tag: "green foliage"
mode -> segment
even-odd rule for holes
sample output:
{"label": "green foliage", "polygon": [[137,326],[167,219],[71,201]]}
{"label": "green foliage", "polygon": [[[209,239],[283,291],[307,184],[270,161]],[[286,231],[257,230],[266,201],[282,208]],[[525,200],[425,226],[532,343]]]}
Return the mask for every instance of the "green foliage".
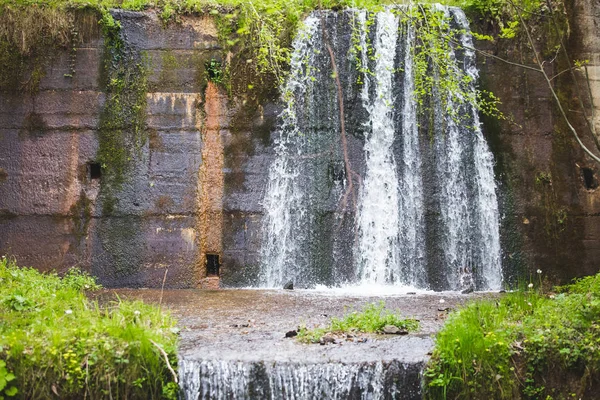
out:
{"label": "green foliage", "polygon": [[452,27],[449,17],[441,10],[423,5],[419,5],[409,9],[405,17],[415,29],[415,35],[417,42],[413,50],[415,86],[415,96],[422,117],[434,119],[435,103],[441,104],[442,109],[458,124],[467,122],[461,120],[467,115],[463,111],[465,106],[472,104],[477,104],[482,112],[488,115],[502,116],[497,108],[499,100],[490,93],[469,90],[473,82],[473,78],[461,69],[455,57],[456,51],[462,50],[460,36],[466,33]]}
{"label": "green foliage", "polygon": [[72,398],[110,398],[145,399],[176,398],[177,387],[162,355],[152,341],[165,350],[169,357],[171,365],[176,366],[176,331],[173,319],[155,307],[138,302],[122,301],[112,302],[105,307],[87,299],[83,291],[99,290],[100,286],[88,275],[76,270],[69,271],[62,279],[57,274],[42,274],[33,269],[19,268],[10,260],[3,257],[0,261],[0,398],[10,396],[23,399]]}
{"label": "green foliage", "polygon": [[508,294],[499,300],[487,300],[475,302],[452,314],[437,337],[435,350],[426,372],[427,398],[501,399],[526,398],[566,397],[576,392],[581,399],[591,384],[600,384],[597,377],[600,372],[600,350],[597,345],[600,341],[600,274],[579,281],[574,284],[560,288],[562,294],[545,296],[530,285],[530,289]]}
{"label": "green foliage", "polygon": [[545,3],[545,0],[456,0],[451,3],[466,10],[467,12],[496,20],[498,22],[508,19],[514,19],[515,15],[513,4],[518,7],[523,13],[528,14],[539,11]]}
{"label": "green foliage", "polygon": [[[374,12],[389,4],[399,4],[392,0],[167,0],[157,2],[146,0],[92,0],[54,0],[50,1],[34,0],[0,0],[0,7],[6,11],[0,14],[0,21],[3,15],[7,22],[0,24],[0,59],[12,57],[7,64],[20,71],[23,61],[19,57],[28,55],[41,37],[45,38],[38,48],[49,48],[68,45],[70,41],[69,29],[72,19],[71,10],[85,7],[95,9],[102,17],[100,21],[109,46],[116,46],[119,27],[108,12],[108,8],[120,8],[138,11],[154,7],[164,22],[178,20],[179,15],[187,13],[205,13],[215,17],[221,41],[225,51],[233,51],[237,58],[235,68],[224,64],[223,71],[233,76],[222,79],[237,90],[252,91],[261,88],[279,87],[285,78],[291,54],[291,42],[304,16],[312,10],[323,9],[363,8]],[[444,92],[464,87],[468,82],[465,76],[457,75],[449,62],[447,50],[454,38],[449,33],[449,26],[440,13],[425,4],[438,1],[424,0],[422,6],[413,6],[410,17],[416,22],[420,43],[415,50],[419,70],[416,95],[420,100],[424,93],[431,93],[434,77],[438,84],[442,83],[440,99],[446,103]],[[501,31],[498,37],[513,38],[518,28],[514,10],[509,0],[444,0],[443,4],[460,6],[471,12],[497,22]],[[525,14],[538,10],[541,0],[524,0],[518,4]],[[123,161],[127,154],[119,154],[117,143],[112,143],[118,161]],[[485,105],[492,115],[497,111],[493,102]],[[119,162],[114,175],[121,175]],[[135,77],[140,71],[133,68],[132,72]],[[13,16],[13,7],[21,12]],[[455,96],[454,101],[461,100],[462,96]],[[404,0],[401,4],[416,4]],[[439,77],[432,76],[431,72],[438,73]],[[10,47],[3,52],[2,47]],[[453,111],[457,107],[447,107]]]}
{"label": "green foliage", "polygon": [[221,62],[214,59],[211,59],[205,63],[205,67],[206,75],[207,80],[218,84],[223,82],[224,77],[223,76],[223,71]]}
{"label": "green foliage", "polygon": [[340,318],[332,317],[328,327],[311,329],[304,327],[299,330],[298,335],[299,340],[306,343],[318,343],[323,336],[328,333],[334,333],[334,334],[351,332],[378,333],[387,325],[392,325],[408,331],[418,330],[419,324],[416,320],[403,318],[399,315],[386,310],[383,301],[379,305],[373,304],[367,305],[361,312],[353,311]]}
{"label": "green foliage", "polygon": [[5,361],[0,360],[0,399],[4,399],[6,397],[14,397],[18,392],[17,387],[12,385],[12,383],[15,379],[15,375],[7,370]]}

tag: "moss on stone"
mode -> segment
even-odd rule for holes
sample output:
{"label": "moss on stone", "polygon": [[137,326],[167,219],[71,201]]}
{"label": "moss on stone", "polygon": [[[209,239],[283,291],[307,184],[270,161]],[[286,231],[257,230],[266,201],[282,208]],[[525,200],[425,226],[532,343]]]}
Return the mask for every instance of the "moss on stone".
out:
{"label": "moss on stone", "polygon": [[0,74],[0,92],[9,92],[13,93],[23,91],[34,93],[38,91],[40,82],[45,74],[46,64],[56,55],[55,48],[64,48],[73,42],[73,26],[75,12],[66,8],[43,5],[34,7],[18,2],[10,4],[0,4],[0,64],[2,68],[2,74]]}
{"label": "moss on stone", "polygon": [[19,132],[20,136],[26,138],[36,138],[42,136],[44,132],[48,130],[48,126],[41,115],[35,112],[31,112],[26,115],[23,121],[21,128]]}
{"label": "moss on stone", "polygon": [[179,63],[172,50],[168,49],[161,52],[161,69],[159,79],[163,85],[168,85],[170,86],[176,84],[177,80],[177,74],[176,70],[179,65]]}
{"label": "moss on stone", "polygon": [[97,160],[101,165],[103,173],[101,192],[103,199],[103,212],[109,214],[113,212],[117,203],[116,195],[125,181],[126,175],[129,171],[134,159],[148,139],[148,133],[146,127],[146,102],[148,69],[147,60],[141,52],[127,46],[120,34],[120,23],[113,18],[110,14],[106,14],[101,22],[105,40],[103,71],[102,77],[105,81],[106,102],[101,113],[98,131],[99,145]]}

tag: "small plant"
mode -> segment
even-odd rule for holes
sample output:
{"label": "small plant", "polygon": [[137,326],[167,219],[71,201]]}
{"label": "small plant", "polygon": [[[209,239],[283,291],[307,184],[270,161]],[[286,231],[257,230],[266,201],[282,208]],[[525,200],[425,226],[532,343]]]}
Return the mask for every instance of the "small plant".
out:
{"label": "small plant", "polygon": [[310,343],[318,343],[325,334],[340,334],[353,332],[370,333],[380,333],[386,325],[391,325],[403,330],[410,331],[418,330],[419,324],[417,320],[403,318],[399,315],[386,310],[383,301],[379,305],[371,304],[367,305],[361,312],[353,311],[340,318],[332,318],[328,327],[309,329],[303,326],[298,333],[298,338],[301,342]]}
{"label": "small plant", "polygon": [[223,82],[223,74],[222,63],[215,59],[211,59],[205,63],[205,68],[207,80],[218,84]]}
{"label": "small plant", "polygon": [[540,172],[535,176],[535,181],[536,185],[551,185],[552,183],[552,177],[551,173],[547,172]]}
{"label": "small plant", "polygon": [[[0,359],[0,399],[4,399],[4,396],[9,397],[14,397],[18,393],[18,389],[11,384],[15,379],[14,374],[9,371],[6,367],[6,362]],[[3,350],[0,346],[0,352]]]}

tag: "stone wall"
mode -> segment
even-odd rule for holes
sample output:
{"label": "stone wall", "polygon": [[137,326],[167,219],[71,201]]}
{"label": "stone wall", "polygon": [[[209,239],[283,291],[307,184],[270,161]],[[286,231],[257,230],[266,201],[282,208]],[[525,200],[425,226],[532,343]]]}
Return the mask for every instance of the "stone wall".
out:
{"label": "stone wall", "polygon": [[202,145],[196,112],[201,96],[204,60],[219,52],[214,26],[209,20],[183,19],[182,24],[164,30],[155,15],[120,12],[114,15],[121,22],[125,38],[136,50],[144,52],[151,66],[147,104],[149,138],[129,172],[129,178],[119,193],[117,207],[110,217],[102,214],[100,196],[102,180],[91,176],[90,164],[95,162],[99,144],[97,130],[105,96],[101,87],[103,40],[98,32],[77,45],[73,77],[69,77],[71,71],[69,51],[61,52],[49,62],[37,94],[3,94],[0,98],[0,164],[4,177],[0,187],[0,251],[15,256],[20,264],[34,266],[43,270],[63,270],[75,264],[99,276],[101,282],[109,286],[160,286],[165,268],[169,268],[166,286],[189,287],[197,282],[198,274],[193,270],[198,254],[195,230],[198,175]]}
{"label": "stone wall", "polygon": [[[147,140],[133,159],[124,184],[117,193],[118,202],[110,214],[103,211],[103,177],[97,178],[92,171],[97,160],[99,119],[106,99],[102,85],[104,44],[97,28],[76,46],[74,74],[70,78],[72,51],[58,52],[48,64],[37,94],[0,94],[0,253],[14,255],[20,264],[58,272],[77,265],[94,273],[105,286],[160,287],[168,267],[165,286],[177,288],[201,286],[206,275],[206,254],[220,256],[222,282],[227,285],[248,285],[256,275],[259,262],[261,205],[272,153],[270,138],[279,108],[269,102],[251,106],[242,92],[231,98],[221,86],[208,82],[204,63],[230,56],[219,47],[214,21],[203,17],[181,17],[181,21],[165,26],[154,13],[117,12],[113,14],[121,23],[124,40],[148,63]],[[483,85],[497,94],[503,101],[502,109],[511,120],[498,122],[486,119],[485,130],[497,160],[497,174],[502,195],[504,261],[508,278],[515,279],[520,272],[542,269],[554,282],[597,272],[600,253],[600,202],[596,164],[579,149],[559,115],[541,75],[488,58],[479,57]],[[570,5],[573,58],[589,59],[593,93],[600,93],[599,6],[591,0],[575,0]],[[499,41],[491,44],[479,43],[482,49],[521,63],[531,64],[531,54],[524,42]],[[556,81],[562,97],[573,97],[567,76]],[[578,129],[585,129],[585,123],[576,111],[569,114]]]}
{"label": "stone wall", "polygon": [[[600,241],[600,192],[598,188],[598,164],[582,151],[561,115],[542,74],[480,55],[479,60],[483,86],[498,95],[502,101],[501,109],[509,119],[502,121],[486,119],[485,130],[497,160],[496,172],[502,197],[504,264],[510,278],[516,279],[524,273],[527,280],[540,269],[550,282],[565,282],[575,277],[593,274],[599,271]],[[577,0],[569,3],[569,21],[571,34],[568,46],[571,59],[592,61],[589,67],[593,92],[599,92],[600,88],[597,75],[599,47],[598,17],[600,8],[596,2],[589,0]],[[556,91],[567,111],[569,122],[575,126],[585,144],[598,154],[575,95],[573,80],[568,72],[552,81]],[[525,37],[515,40],[500,40],[495,43],[480,43],[481,49],[510,61],[535,67],[534,55]],[[548,22],[532,26],[536,48],[547,56],[552,45],[553,27]],[[565,57],[560,54],[555,62],[546,66],[550,78],[569,67]],[[586,95],[587,86],[580,71],[578,78],[585,100],[588,114],[592,114]]]}

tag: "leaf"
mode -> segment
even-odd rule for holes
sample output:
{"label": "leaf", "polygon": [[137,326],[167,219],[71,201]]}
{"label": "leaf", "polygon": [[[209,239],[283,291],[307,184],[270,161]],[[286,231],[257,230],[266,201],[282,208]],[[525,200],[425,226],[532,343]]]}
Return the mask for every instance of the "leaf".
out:
{"label": "leaf", "polygon": [[14,396],[18,393],[18,389],[16,387],[13,386],[9,388],[5,391],[6,396],[12,397]]}

